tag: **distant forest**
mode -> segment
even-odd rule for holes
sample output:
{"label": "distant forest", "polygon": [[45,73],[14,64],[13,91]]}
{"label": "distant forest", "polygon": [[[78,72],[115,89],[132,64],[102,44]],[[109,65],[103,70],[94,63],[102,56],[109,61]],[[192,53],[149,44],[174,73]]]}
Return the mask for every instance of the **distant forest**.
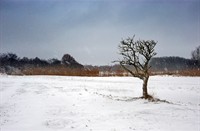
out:
{"label": "distant forest", "polygon": [[[83,65],[76,61],[71,55],[67,54],[63,55],[63,56],[61,60],[54,58],[48,60],[37,58],[39,57],[31,58],[24,57],[22,58],[18,57],[16,54],[12,53],[3,53],[5,54],[0,54],[0,73],[10,74],[15,75],[65,75],[92,76],[98,76],[103,73],[107,72],[108,73],[104,76],[111,75],[120,75],[124,74],[125,71],[119,66],[121,65],[117,65],[107,66],[109,65],[101,66]],[[155,74],[159,72],[165,73],[169,73],[173,74],[178,72],[187,71],[192,72],[190,71],[196,72],[200,70],[200,62],[199,60],[180,58],[182,57],[156,57],[151,60],[150,64],[151,68],[152,66],[151,71],[155,73]]]}
{"label": "distant forest", "polygon": [[163,71],[172,71],[181,70],[192,69],[196,69],[200,68],[200,61],[191,59],[187,59],[179,57],[156,57],[151,60],[150,65],[152,66],[152,70]]}
{"label": "distant forest", "polygon": [[[16,54],[12,53],[3,53],[5,54],[0,54],[0,73],[13,74],[29,74],[27,75],[36,74],[40,74],[40,75],[44,74],[44,75],[49,73],[51,71],[52,71],[51,75],[56,74],[58,75],[62,72],[58,70],[62,69],[60,68],[65,69],[83,69],[84,67],[84,66],[78,63],[71,55],[67,54],[63,55],[62,59],[60,60],[53,58],[48,60],[37,58],[39,57],[31,58],[24,57],[22,58],[18,57]],[[47,72],[48,70],[48,73]]]}

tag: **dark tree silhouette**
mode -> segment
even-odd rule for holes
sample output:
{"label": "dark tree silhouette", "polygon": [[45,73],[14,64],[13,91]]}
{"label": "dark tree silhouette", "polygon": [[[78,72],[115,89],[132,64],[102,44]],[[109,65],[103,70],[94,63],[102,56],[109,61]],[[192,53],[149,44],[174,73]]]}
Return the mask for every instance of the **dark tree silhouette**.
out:
{"label": "dark tree silhouette", "polygon": [[192,54],[192,59],[194,60],[198,60],[200,63],[200,46],[196,47],[196,48],[193,52],[192,50],[191,56]]}
{"label": "dark tree silhouette", "polygon": [[134,35],[131,39],[130,37],[124,40],[122,40],[119,46],[120,55],[122,55],[122,60],[116,61],[120,63],[120,65],[134,77],[137,77],[143,80],[143,94],[142,98],[148,99],[152,97],[148,94],[147,86],[149,78],[149,70],[150,68],[149,63],[152,57],[156,55],[154,48],[156,45],[158,43],[153,40],[140,40],[134,41],[134,37],[135,37]]}
{"label": "dark tree silhouette", "polygon": [[6,53],[8,54],[5,53],[3,54],[1,54],[0,57],[0,66],[7,66],[5,65],[10,66],[16,67],[19,66],[19,59],[20,59],[16,54],[12,53]]}
{"label": "dark tree silhouette", "polygon": [[64,54],[61,61],[62,63],[63,64],[69,67],[76,68],[84,68],[84,66],[79,63],[69,54]]}
{"label": "dark tree silhouette", "polygon": [[49,64],[53,66],[58,65],[62,64],[61,63],[61,61],[55,58],[51,58],[53,59],[49,59],[48,62]]}

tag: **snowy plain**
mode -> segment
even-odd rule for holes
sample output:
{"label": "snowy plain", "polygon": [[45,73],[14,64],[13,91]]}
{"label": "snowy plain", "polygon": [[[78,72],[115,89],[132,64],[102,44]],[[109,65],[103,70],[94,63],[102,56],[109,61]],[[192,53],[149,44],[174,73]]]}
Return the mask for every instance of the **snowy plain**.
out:
{"label": "snowy plain", "polygon": [[14,76],[0,75],[0,131],[133,131],[131,130],[140,131],[200,131],[200,77],[184,77],[162,76],[151,76],[149,82],[149,93],[155,97],[172,102],[173,103],[155,102],[149,102],[145,100],[133,100],[130,98],[141,96],[142,92],[142,81],[136,78],[130,77],[78,77],[56,76]]}

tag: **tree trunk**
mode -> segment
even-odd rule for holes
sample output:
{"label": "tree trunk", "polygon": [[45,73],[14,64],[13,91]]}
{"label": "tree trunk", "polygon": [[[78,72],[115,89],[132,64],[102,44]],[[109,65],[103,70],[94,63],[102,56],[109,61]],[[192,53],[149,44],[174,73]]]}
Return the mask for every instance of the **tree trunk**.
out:
{"label": "tree trunk", "polygon": [[143,80],[143,98],[148,99],[149,95],[148,94],[147,85],[149,77],[148,75],[147,78],[146,76]]}

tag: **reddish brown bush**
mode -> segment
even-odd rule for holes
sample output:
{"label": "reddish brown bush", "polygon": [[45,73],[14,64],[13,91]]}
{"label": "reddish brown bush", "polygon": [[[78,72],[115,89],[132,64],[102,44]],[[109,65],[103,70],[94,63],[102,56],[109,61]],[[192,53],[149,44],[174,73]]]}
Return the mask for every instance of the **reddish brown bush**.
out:
{"label": "reddish brown bush", "polygon": [[[123,70],[119,70],[112,72],[114,71],[107,71],[101,72],[97,69],[99,68],[92,69],[76,68],[70,68],[63,66],[50,66],[48,67],[37,67],[27,68],[22,70],[22,74],[27,75],[53,75],[70,76],[129,76],[131,75],[127,72]],[[151,75],[169,75],[186,76],[200,76],[200,69],[187,69],[189,70],[173,71],[152,71],[151,69],[150,74]]]}
{"label": "reddish brown bush", "polygon": [[29,68],[22,70],[22,73],[25,75],[53,75],[70,76],[97,76],[99,75],[99,71],[97,69],[89,70],[82,68],[68,68],[64,66],[55,66],[57,67],[53,66],[55,67],[37,67]]}

